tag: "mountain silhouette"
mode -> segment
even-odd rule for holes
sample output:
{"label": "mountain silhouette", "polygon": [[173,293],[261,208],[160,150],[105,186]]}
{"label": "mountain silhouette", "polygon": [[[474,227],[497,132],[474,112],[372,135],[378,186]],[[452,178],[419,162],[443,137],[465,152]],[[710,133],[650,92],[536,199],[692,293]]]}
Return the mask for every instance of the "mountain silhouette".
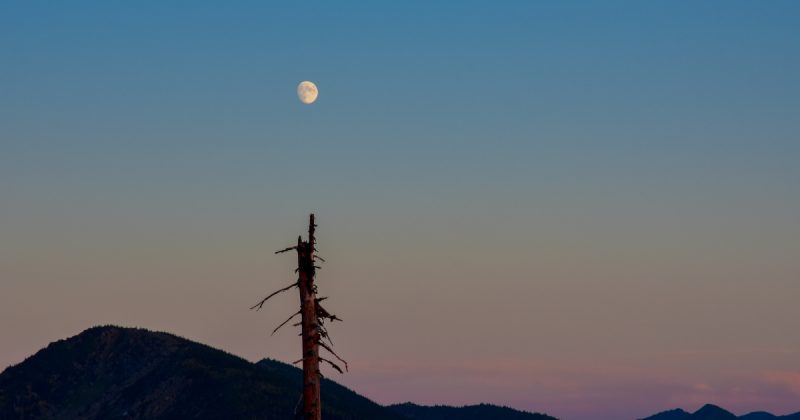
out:
{"label": "mountain silhouette", "polygon": [[[91,328],[71,338],[54,342],[19,364],[8,368],[0,374],[0,419],[77,419],[88,420],[111,419],[294,419],[302,382],[301,370],[291,365],[268,359],[253,363],[220,350],[167,333],[111,326]],[[426,407],[409,404],[384,407],[331,380],[324,379],[321,385],[323,398],[323,417],[327,420],[470,420],[478,418],[504,420],[551,420],[549,416],[522,412],[502,407],[482,405],[459,408],[447,407]]]}
{"label": "mountain silhouette", "polygon": [[715,405],[710,404],[706,404],[697,411],[691,415],[690,419],[717,420],[736,420],[737,416]]}
{"label": "mountain silhouette", "polygon": [[690,413],[680,409],[675,409],[659,413],[640,420],[800,420],[800,412],[788,415],[778,416],[762,411],[750,413],[739,417],[715,405],[710,404],[706,404],[694,413]]}
{"label": "mountain silhouette", "polygon": [[691,418],[691,413],[686,412],[682,409],[672,409],[674,410],[665,411],[640,420],[682,420]]}
{"label": "mountain silhouette", "polygon": [[502,419],[506,420],[553,419],[555,418],[542,414],[533,414],[506,407],[500,407],[492,405],[483,404],[459,407],[441,406],[422,406],[408,402],[390,406],[388,407],[406,416],[407,418],[417,420],[447,420],[451,419],[468,420]]}

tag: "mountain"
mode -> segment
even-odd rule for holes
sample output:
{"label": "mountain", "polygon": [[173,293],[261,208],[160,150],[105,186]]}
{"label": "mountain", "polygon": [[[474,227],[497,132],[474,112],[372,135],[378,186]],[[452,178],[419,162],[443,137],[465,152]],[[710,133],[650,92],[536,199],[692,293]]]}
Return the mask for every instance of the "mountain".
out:
{"label": "mountain", "polygon": [[441,406],[421,406],[409,402],[390,406],[388,407],[406,416],[407,418],[415,420],[448,420],[452,419],[467,420],[501,419],[508,420],[555,420],[555,418],[544,414],[523,412],[506,407],[500,407],[492,405],[483,404],[459,407]]}
{"label": "mountain", "polygon": [[786,415],[775,415],[767,412],[760,411],[756,412],[753,412],[739,417],[739,420],[800,420],[800,412],[792,414]]}
{"label": "mountain", "polygon": [[694,413],[689,413],[681,409],[676,409],[662,412],[640,420],[800,420],[800,412],[794,414],[782,416],[777,416],[763,411],[750,413],[739,417],[717,406],[710,404],[706,404]]}
{"label": "mountain", "polygon": [[661,412],[652,416],[639,420],[682,420],[691,418],[691,414],[681,409],[675,409],[667,411]]}
{"label": "mountain", "polygon": [[[139,329],[112,327],[95,327],[69,339],[55,342],[18,365],[9,368],[0,375],[0,418],[104,419],[117,418],[185,418],[206,419],[239,418],[291,419],[299,397],[300,369],[274,361],[262,361],[257,365],[219,350],[172,335]],[[325,397],[323,410],[326,420],[383,419],[402,420],[402,416],[330,381],[325,381],[322,392]]]}
{"label": "mountain", "polygon": [[[222,351],[171,334],[140,329],[105,326],[91,328],[76,336],[52,343],[21,363],[8,368],[0,374],[0,419],[76,419],[87,420],[135,418],[162,419],[293,419],[301,388],[301,371],[296,367],[269,359],[253,363]],[[490,414],[486,418],[501,420],[543,420],[551,418],[494,406],[483,405],[459,408],[446,407],[445,416],[410,417],[398,406],[384,407],[328,379],[322,381],[323,417],[327,420],[395,420],[424,419],[469,420],[474,418],[476,408]],[[420,409],[411,414],[433,411],[441,413],[440,407],[412,406]]]}
{"label": "mountain", "polygon": [[695,420],[695,419],[702,420],[736,420],[737,416],[717,406],[710,404],[706,404],[697,411],[691,415],[690,419]]}
{"label": "mountain", "polygon": [[755,412],[739,417],[740,420],[772,420],[782,418],[767,412],[759,411],[760,412]]}

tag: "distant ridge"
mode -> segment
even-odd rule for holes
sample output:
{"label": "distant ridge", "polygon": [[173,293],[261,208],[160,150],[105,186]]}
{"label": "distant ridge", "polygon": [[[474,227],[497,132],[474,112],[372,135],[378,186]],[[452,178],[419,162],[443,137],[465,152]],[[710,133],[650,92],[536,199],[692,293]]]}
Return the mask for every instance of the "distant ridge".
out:
{"label": "distant ridge", "polygon": [[538,413],[529,413],[506,407],[499,407],[486,404],[472,405],[460,407],[440,406],[422,406],[408,402],[401,404],[391,405],[390,408],[404,415],[410,419],[419,420],[447,420],[451,419],[468,420],[480,420],[501,418],[507,420],[555,420],[555,418],[550,416]]}
{"label": "distant ridge", "polygon": [[[301,382],[301,371],[294,366],[268,359],[253,363],[220,350],[167,333],[112,326],[92,327],[71,338],[54,342],[19,364],[7,368],[0,375],[0,420],[21,419],[96,420],[107,419],[293,419]],[[484,404],[460,407],[428,406],[406,403],[384,407],[333,381],[324,378],[322,385],[323,419],[331,420],[554,420],[551,416]],[[800,420],[800,413],[780,416],[761,411],[738,417],[718,406],[707,404],[692,414],[679,408],[663,412],[640,420]]]}
{"label": "distant ridge", "polygon": [[706,404],[697,411],[691,415],[690,419],[717,420],[736,420],[737,416],[715,405],[710,404]]}
{"label": "distant ridge", "polygon": [[[60,420],[151,419],[259,419],[292,420],[298,399],[302,372],[294,366],[268,359],[253,363],[220,350],[167,333],[149,331],[144,329],[104,326],[91,328],[71,338],[54,342],[19,364],[5,369],[0,375],[0,419],[56,419]],[[552,417],[488,405],[471,406],[462,408],[409,406],[415,416],[420,414],[428,417],[408,417],[398,406],[384,407],[335,382],[324,379],[322,385],[324,420],[400,420],[419,419],[472,420],[476,409],[487,419],[504,420],[548,420]]]}
{"label": "distant ridge", "polygon": [[674,409],[659,413],[641,420],[681,420],[690,418],[691,414],[687,412],[682,409]]}
{"label": "distant ridge", "polygon": [[777,416],[770,413],[761,411],[751,413],[738,417],[732,413],[717,406],[710,404],[706,404],[694,413],[690,413],[680,409],[675,409],[663,412],[639,420],[800,420],[800,412],[793,414],[781,416]]}

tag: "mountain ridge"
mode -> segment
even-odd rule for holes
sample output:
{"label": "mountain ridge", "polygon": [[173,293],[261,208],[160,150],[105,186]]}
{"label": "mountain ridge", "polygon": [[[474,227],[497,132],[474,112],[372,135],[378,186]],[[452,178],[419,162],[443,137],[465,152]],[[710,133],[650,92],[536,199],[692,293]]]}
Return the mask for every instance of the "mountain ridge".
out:
{"label": "mountain ridge", "polygon": [[[92,327],[72,337],[53,342],[18,364],[8,367],[0,373],[0,419],[74,419],[91,420],[125,418],[171,419],[209,419],[230,418],[253,419],[293,419],[301,387],[301,370],[293,366],[267,358],[253,363],[235,355],[169,333],[108,325]],[[323,417],[327,420],[400,420],[419,419],[470,420],[470,408],[455,408],[444,417],[431,416],[429,407],[413,405],[411,412],[404,413],[396,407],[382,406],[329,379],[322,379]],[[491,411],[490,418],[501,420],[551,420],[555,417],[481,404],[479,409]]]}
{"label": "mountain ridge", "polygon": [[800,412],[784,415],[776,415],[763,411],[752,412],[741,416],[737,416],[730,412],[720,407],[713,404],[706,404],[695,412],[691,413],[679,408],[660,412],[651,416],[640,419],[638,420],[800,420]]}
{"label": "mountain ridge", "polygon": [[[104,325],[90,328],[74,336],[52,342],[20,363],[6,368],[0,374],[0,419],[73,419],[92,420],[121,418],[188,419],[245,418],[252,419],[293,419],[302,382],[300,368],[268,358],[254,363],[224,351],[165,332],[156,332],[145,329]],[[554,420],[551,416],[487,404],[469,405],[458,407],[440,405],[424,406],[409,402],[383,406],[328,378],[322,378],[323,416],[327,420]],[[718,406],[707,404],[692,413],[679,409],[668,410],[639,420],[800,420],[800,412],[781,416],[758,410],[738,417]]]}
{"label": "mountain ridge", "polygon": [[[445,420],[449,419],[470,420],[482,420],[490,418],[497,418],[501,415],[504,420],[525,420],[531,418],[531,413],[525,412],[508,407],[486,404],[466,405],[457,407],[442,405],[426,406],[407,402],[387,406],[411,419],[416,420]],[[553,419],[555,418],[539,413],[533,413],[534,416],[541,416],[540,419]]]}

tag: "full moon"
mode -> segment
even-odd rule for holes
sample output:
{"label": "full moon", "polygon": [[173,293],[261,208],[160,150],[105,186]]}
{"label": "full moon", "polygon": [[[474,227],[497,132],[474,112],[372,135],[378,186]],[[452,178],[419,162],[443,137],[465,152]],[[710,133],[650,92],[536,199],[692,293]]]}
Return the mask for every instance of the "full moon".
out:
{"label": "full moon", "polygon": [[301,102],[305,104],[309,104],[314,103],[318,96],[318,88],[313,82],[309,81],[303,81],[297,86],[297,91],[298,97]]}

